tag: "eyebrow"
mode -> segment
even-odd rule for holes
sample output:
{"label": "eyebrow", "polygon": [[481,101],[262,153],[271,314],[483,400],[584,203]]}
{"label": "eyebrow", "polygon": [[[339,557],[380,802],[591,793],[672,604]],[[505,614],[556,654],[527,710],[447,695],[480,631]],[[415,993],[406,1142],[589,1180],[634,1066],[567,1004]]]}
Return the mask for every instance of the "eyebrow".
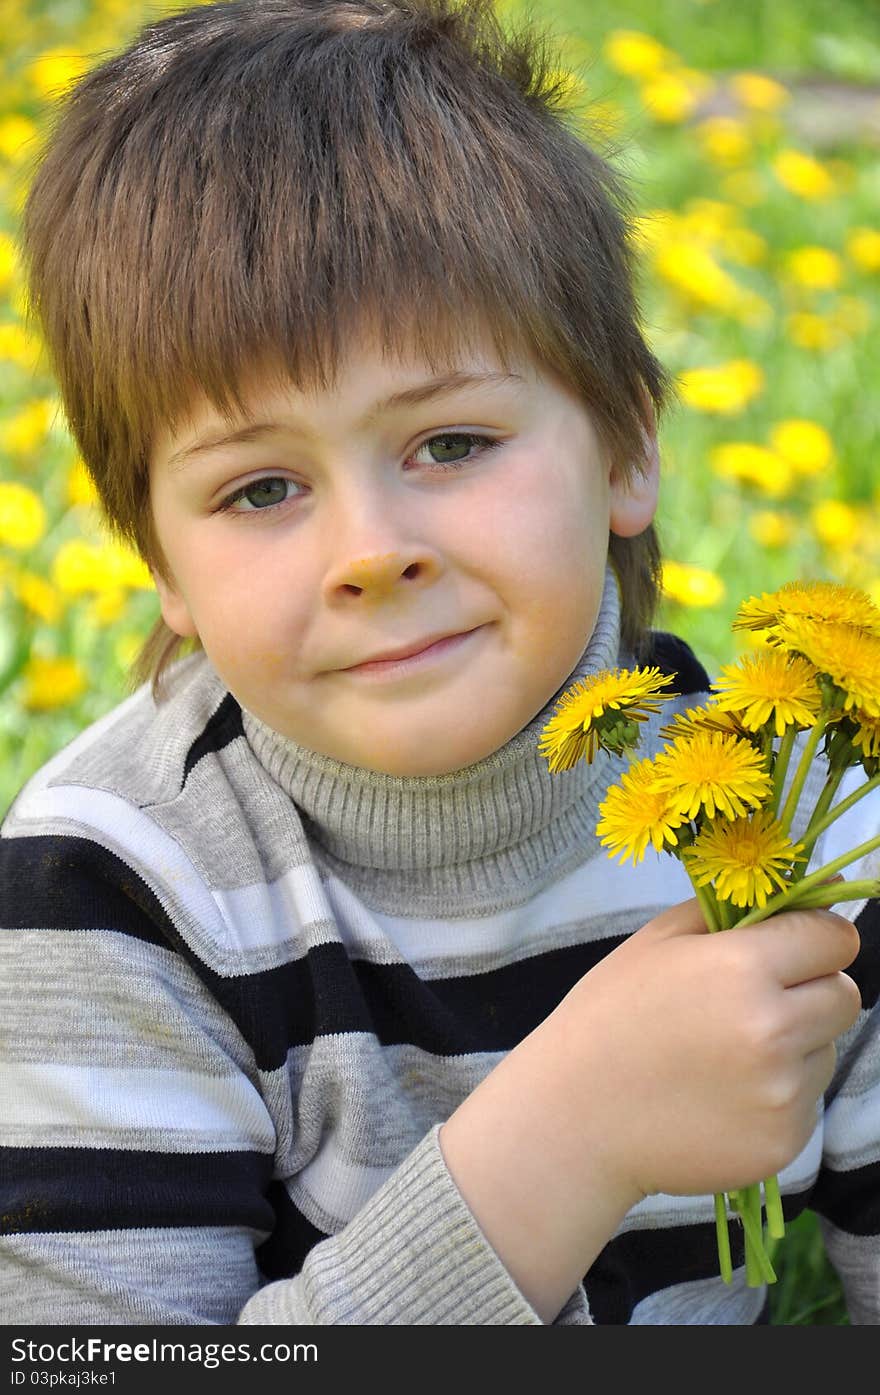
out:
{"label": "eyebrow", "polygon": [[[458,371],[422,382],[401,390],[376,403],[364,414],[359,423],[360,430],[368,430],[383,413],[398,411],[416,406],[454,392],[480,387],[524,384],[525,380],[520,374],[508,372],[469,373]],[[169,467],[176,471],[183,469],[195,458],[224,447],[251,443],[271,436],[292,433],[314,440],[315,434],[307,424],[292,420],[283,424],[271,421],[251,423],[233,431],[208,436],[174,453],[168,460]]]}

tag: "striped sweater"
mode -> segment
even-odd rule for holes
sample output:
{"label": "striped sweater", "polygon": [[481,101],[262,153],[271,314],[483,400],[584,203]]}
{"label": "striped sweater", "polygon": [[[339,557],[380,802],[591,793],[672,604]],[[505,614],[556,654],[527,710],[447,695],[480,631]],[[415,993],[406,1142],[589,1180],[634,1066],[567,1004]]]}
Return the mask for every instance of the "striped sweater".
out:
{"label": "striped sweater", "polygon": [[[540,1320],[483,1236],[444,1166],[438,1127],[512,1046],[536,1026],[585,972],[658,911],[693,894],[679,862],[663,853],[622,869],[596,842],[597,805],[620,767],[607,756],[551,777],[536,745],[554,699],[507,746],[452,776],[398,778],[349,767],[296,746],[242,709],[201,654],[177,664],[171,698],[157,708],[145,687],[84,732],[27,783],[7,815],[0,840],[0,1311],[6,1324],[540,1324]],[[862,989],[863,1013],[839,1046],[837,1071],[806,1150],[779,1176],[788,1219],[809,1206],[821,1216],[828,1251],[844,1282],[852,1322],[880,1322],[880,920],[875,902],[844,904],[863,932],[863,947],[851,971]],[[556,1319],[556,1324],[749,1324],[761,1320],[766,1293],[745,1287],[741,1235],[733,1232],[734,1283],[719,1280],[711,1198],[653,1195],[633,1208]],[[646,725],[642,752],[657,749],[660,725],[704,696],[709,680],[685,644],[658,632],[652,660],[675,676],[679,697]],[[617,588],[608,574],[598,626],[570,680],[621,662]],[[864,840],[880,823],[877,800],[868,797],[830,828],[817,857]]]}

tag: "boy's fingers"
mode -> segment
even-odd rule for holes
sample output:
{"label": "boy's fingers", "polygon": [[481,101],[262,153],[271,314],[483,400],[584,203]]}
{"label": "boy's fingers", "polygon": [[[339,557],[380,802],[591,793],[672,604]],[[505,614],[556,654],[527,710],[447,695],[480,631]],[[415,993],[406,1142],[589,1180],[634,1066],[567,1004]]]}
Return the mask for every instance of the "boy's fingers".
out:
{"label": "boy's fingers", "polygon": [[820,909],[801,911],[795,910],[780,913],[756,924],[726,931],[724,935],[741,936],[759,935],[762,960],[783,987],[787,987],[844,970],[851,964],[859,952],[860,942],[858,931],[850,921],[830,910]]}

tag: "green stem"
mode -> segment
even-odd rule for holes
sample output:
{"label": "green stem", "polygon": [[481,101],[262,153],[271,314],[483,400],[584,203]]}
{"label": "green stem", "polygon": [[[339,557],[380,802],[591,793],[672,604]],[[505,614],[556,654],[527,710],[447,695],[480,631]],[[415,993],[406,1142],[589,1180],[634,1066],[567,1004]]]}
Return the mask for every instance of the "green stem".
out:
{"label": "green stem", "polygon": [[797,726],[791,725],[786,728],[781,740],[773,771],[773,789],[770,807],[772,814],[776,814],[779,804],[791,754],[798,730]]}
{"label": "green stem", "polygon": [[826,725],[823,712],[809,733],[791,786],[779,819],[784,833],[788,833],[794,813],[797,808],[802,790]]}
{"label": "green stem", "polygon": [[799,856],[799,865],[802,869],[800,874],[793,873],[793,880],[797,880],[805,875],[814,845],[819,835],[817,826],[825,815],[848,767],[842,766],[836,770],[832,769],[819,796],[807,827],[799,841],[804,845]]}
{"label": "green stem", "polygon": [[775,1175],[764,1180],[764,1195],[768,1232],[772,1239],[783,1239],[785,1232],[785,1225],[781,1199],[777,1177]]}
{"label": "green stem", "polygon": [[714,1199],[717,1246],[721,1278],[728,1284],[732,1282],[732,1265],[725,1197],[723,1193],[715,1193]]}
{"label": "green stem", "polygon": [[707,927],[710,932],[716,932],[722,928],[718,917],[717,904],[709,886],[700,887],[692,883],[696,898],[702,910]]}
{"label": "green stem", "polygon": [[880,895],[880,882],[876,879],[866,879],[849,882],[842,881],[809,889],[801,895],[799,885],[789,899],[792,908],[803,909],[826,908],[844,901],[870,899]]}
{"label": "green stem", "polygon": [[816,822],[815,814],[808,827],[807,832],[814,840],[838,818],[868,793],[880,785],[880,772],[859,786],[849,795],[831,808],[829,812]]}
{"label": "green stem", "polygon": [[772,1283],[776,1281],[776,1276],[765,1249],[761,1223],[761,1203],[760,1188],[757,1183],[738,1192],[739,1211],[745,1232],[746,1268],[746,1280],[749,1287],[759,1286],[763,1283]]}
{"label": "green stem", "polygon": [[[746,916],[737,922],[737,926],[741,927],[760,922],[788,906],[796,905],[801,894],[830,879],[835,873],[880,847],[880,835],[866,841],[816,870],[797,884],[795,894],[787,887],[775,896],[767,900],[763,908],[756,908]],[[837,894],[836,900],[855,899],[851,896]],[[850,888],[853,883],[837,884]]]}

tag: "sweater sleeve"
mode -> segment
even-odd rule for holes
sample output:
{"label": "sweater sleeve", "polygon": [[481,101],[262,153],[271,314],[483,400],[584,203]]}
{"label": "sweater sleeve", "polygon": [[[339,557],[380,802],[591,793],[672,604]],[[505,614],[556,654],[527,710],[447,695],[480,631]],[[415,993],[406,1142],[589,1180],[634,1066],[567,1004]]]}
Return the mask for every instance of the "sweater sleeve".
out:
{"label": "sweater sleeve", "polygon": [[[443,1164],[434,1126],[342,1230],[312,1246],[298,1275],[268,1284],[257,1259],[275,1224],[271,1201],[276,1131],[249,1048],[229,1015],[141,895],[137,875],[85,837],[2,837],[0,844],[0,1309],[9,1324],[541,1324],[482,1234]],[[581,1287],[556,1319],[562,1325],[591,1322]]]}

